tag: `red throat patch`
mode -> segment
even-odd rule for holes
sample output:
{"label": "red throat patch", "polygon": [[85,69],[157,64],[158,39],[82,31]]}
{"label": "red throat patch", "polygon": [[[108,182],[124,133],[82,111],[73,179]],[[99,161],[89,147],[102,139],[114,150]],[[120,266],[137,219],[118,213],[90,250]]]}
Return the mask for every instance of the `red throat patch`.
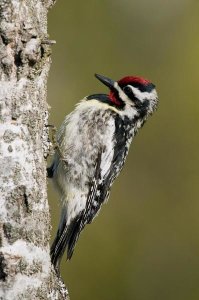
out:
{"label": "red throat patch", "polygon": [[111,91],[108,96],[111,102],[115,104],[117,106],[121,106],[121,102],[117,99],[117,96],[115,92],[113,91]]}

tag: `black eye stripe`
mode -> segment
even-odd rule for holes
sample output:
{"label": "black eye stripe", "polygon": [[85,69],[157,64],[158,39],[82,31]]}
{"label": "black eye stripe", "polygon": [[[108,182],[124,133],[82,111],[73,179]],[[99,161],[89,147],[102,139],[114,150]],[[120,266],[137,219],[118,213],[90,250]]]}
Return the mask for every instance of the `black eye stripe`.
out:
{"label": "black eye stripe", "polygon": [[[133,84],[129,83],[129,85],[133,85],[131,86],[139,89],[139,91],[144,92],[148,92],[150,93],[154,88],[155,90],[155,85],[151,83],[150,83],[146,85],[141,84],[137,82],[131,83]],[[121,85],[120,87],[124,90],[125,89],[129,86],[125,85],[127,86],[122,85],[124,86]]]}
{"label": "black eye stripe", "polygon": [[138,99],[132,90],[130,86],[125,86],[123,89],[123,90],[125,93],[134,104],[138,109],[141,105],[142,107],[142,102]]}
{"label": "black eye stripe", "polygon": [[125,93],[129,93],[133,90],[128,86],[125,86],[123,89]]}
{"label": "black eye stripe", "polygon": [[136,108],[140,110],[140,109],[144,111],[146,110],[149,104],[149,100],[147,99],[142,100],[144,101],[139,101],[141,100],[137,97],[136,96],[132,90],[130,86],[125,86],[123,89],[123,90],[125,93],[134,104]]}
{"label": "black eye stripe", "polygon": [[128,97],[132,99],[135,98],[136,98],[131,88],[132,87],[126,86],[123,88],[123,90]]}

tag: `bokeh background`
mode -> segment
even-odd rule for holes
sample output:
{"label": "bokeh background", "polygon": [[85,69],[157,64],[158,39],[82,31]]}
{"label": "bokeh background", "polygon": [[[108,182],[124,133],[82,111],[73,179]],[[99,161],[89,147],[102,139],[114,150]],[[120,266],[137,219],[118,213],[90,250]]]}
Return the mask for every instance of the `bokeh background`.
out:
{"label": "bokeh background", "polygon": [[[59,0],[49,14],[49,28],[50,38],[56,40],[57,44],[53,47],[52,64],[48,86],[48,101],[51,106],[50,122],[58,127],[65,116],[83,96],[97,92],[104,92],[108,90],[93,77],[94,72],[118,79],[126,75],[142,75],[155,83],[159,94],[160,102],[158,110],[139,133],[133,143],[124,170],[113,186],[111,196],[107,205],[103,206],[99,216],[81,235],[72,260],[67,263],[63,259],[62,268],[62,275],[68,287],[71,300],[108,300],[112,299],[117,300],[199,300],[199,184],[198,180],[199,160],[198,150],[199,104],[199,2],[195,0],[170,0],[166,1],[150,0],[101,0],[73,1]],[[49,183],[49,196],[52,215],[53,235],[54,236],[59,217],[58,197]]]}

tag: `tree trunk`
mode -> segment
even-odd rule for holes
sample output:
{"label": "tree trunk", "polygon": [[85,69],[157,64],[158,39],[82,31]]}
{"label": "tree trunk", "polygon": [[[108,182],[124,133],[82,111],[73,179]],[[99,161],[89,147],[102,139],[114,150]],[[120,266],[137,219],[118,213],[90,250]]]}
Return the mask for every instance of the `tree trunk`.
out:
{"label": "tree trunk", "polygon": [[67,291],[61,280],[56,275],[51,264],[49,252],[50,226],[50,217],[47,199],[46,176],[46,159],[49,152],[50,144],[48,138],[48,130],[46,126],[48,121],[48,108],[46,100],[46,86],[48,73],[50,65],[50,44],[47,33],[47,14],[49,7],[53,5],[54,0],[0,0],[0,7],[0,167],[0,299],[4,300],[31,299],[68,299]]}

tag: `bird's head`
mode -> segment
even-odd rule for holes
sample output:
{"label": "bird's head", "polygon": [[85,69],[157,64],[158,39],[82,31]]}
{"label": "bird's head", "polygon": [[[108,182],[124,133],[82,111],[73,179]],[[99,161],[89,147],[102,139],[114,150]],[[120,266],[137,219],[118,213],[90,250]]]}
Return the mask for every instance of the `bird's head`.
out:
{"label": "bird's head", "polygon": [[117,107],[118,111],[120,109],[122,110],[129,107],[133,107],[137,111],[144,117],[148,115],[153,113],[157,106],[158,98],[156,90],[154,84],[147,80],[143,78],[134,76],[128,76],[121,79],[117,81],[110,79],[101,75],[95,74],[96,78],[108,87],[109,87],[110,91],[108,96],[112,104]]}

